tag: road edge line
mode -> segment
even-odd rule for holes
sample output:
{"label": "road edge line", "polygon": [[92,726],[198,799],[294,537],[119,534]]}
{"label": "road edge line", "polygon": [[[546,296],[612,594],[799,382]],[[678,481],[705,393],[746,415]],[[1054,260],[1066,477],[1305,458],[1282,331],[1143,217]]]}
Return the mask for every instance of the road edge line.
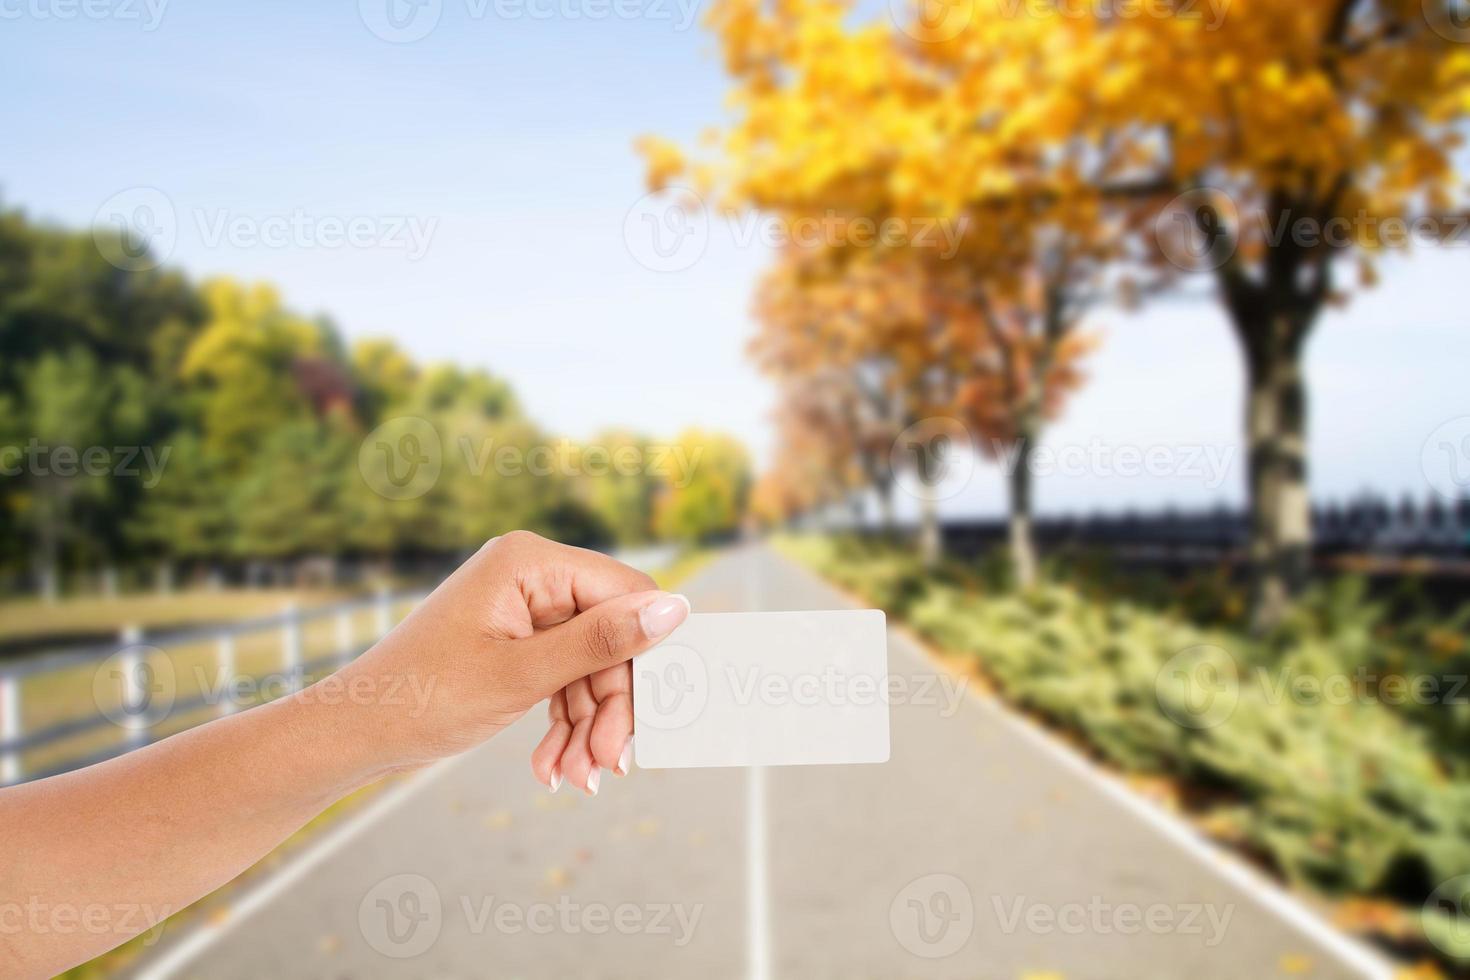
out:
{"label": "road edge line", "polygon": [[[1191,823],[1130,788],[1120,778],[993,693],[982,693],[966,682],[966,692],[977,704],[1078,776],[1228,882],[1368,980],[1394,980],[1398,967],[1363,941],[1340,930],[1279,883],[1243,862],[1225,847],[1204,835]],[[937,669],[956,675],[941,655],[911,629],[889,617],[889,629],[913,646]],[[855,607],[868,608],[866,602],[773,547],[772,552]]]}
{"label": "road edge line", "polygon": [[442,760],[393,787],[342,823],[330,828],[281,869],[250,889],[237,901],[231,904],[222,921],[201,923],[188,932],[184,937],[132,974],[133,980],[167,980],[296,883],[307,873],[340,850],[360,834],[395,810],[446,773],[465,756],[461,755]]}

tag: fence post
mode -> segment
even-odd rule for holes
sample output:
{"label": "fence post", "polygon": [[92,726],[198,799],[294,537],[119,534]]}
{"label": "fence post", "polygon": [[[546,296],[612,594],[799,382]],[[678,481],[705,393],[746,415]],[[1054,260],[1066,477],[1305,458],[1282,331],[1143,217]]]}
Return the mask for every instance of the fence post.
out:
{"label": "fence post", "polygon": [[233,714],[238,708],[235,699],[237,688],[236,682],[235,645],[234,634],[224,633],[219,636],[216,653],[218,686],[220,694],[220,704],[219,711],[221,715]]}
{"label": "fence post", "polygon": [[121,694],[124,713],[128,720],[126,742],[132,748],[142,747],[150,741],[150,725],[147,719],[152,692],[144,689],[148,667],[145,650],[141,649],[143,631],[138,625],[127,625],[120,630],[119,640],[122,650],[120,666],[123,685]]}
{"label": "fence post", "polygon": [[339,610],[336,617],[336,638],[337,654],[336,659],[339,664],[345,664],[352,659],[355,647],[352,617],[352,609],[348,607]]}
{"label": "fence post", "polygon": [[282,635],[283,651],[283,665],[287,678],[289,690],[294,692],[302,687],[302,628],[297,604],[293,601],[287,604],[284,612],[285,616]]}
{"label": "fence post", "polygon": [[0,786],[11,785],[19,782],[23,774],[19,743],[23,733],[20,712],[21,708],[20,677],[12,673],[0,674],[0,742],[9,743],[10,747],[0,752]]}
{"label": "fence post", "polygon": [[386,635],[392,627],[391,616],[391,609],[392,599],[390,589],[386,586],[380,586],[377,592],[376,601],[376,635],[380,637]]}

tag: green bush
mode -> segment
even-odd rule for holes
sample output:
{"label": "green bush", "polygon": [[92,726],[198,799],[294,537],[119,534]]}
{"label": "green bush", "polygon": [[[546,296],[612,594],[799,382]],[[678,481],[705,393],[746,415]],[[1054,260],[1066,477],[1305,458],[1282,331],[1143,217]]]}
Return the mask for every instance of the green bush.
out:
{"label": "green bush", "polygon": [[[1120,601],[1088,599],[1073,587],[1049,585],[1024,594],[994,592],[954,567],[927,575],[908,554],[849,541],[803,538],[782,542],[787,551],[899,617],[941,649],[973,655],[1006,698],[1085,738],[1102,758],[1126,771],[1167,774],[1194,788],[1208,826],[1273,861],[1286,877],[1332,893],[1387,896],[1419,905],[1438,883],[1470,869],[1470,785],[1459,759],[1438,750],[1431,730],[1361,686],[1343,687],[1358,667],[1382,667],[1383,646],[1374,639],[1380,620],[1348,591],[1310,604],[1290,631],[1263,642]],[[1203,708],[1195,674],[1212,681],[1216,699]],[[1333,698],[1311,693],[1328,677],[1340,683]],[[1309,696],[1291,696],[1298,683]]]}

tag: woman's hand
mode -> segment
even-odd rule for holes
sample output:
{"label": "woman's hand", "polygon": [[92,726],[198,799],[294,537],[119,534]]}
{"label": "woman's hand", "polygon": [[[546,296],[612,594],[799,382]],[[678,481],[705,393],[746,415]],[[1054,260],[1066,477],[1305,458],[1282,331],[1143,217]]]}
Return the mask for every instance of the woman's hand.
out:
{"label": "woman's hand", "polygon": [[371,704],[371,731],[388,769],[409,768],[467,750],[495,734],[544,699],[550,698],[550,728],[531,758],[536,778],[555,791],[564,779],[591,794],[597,793],[602,768],[625,774],[633,728],[630,658],[657,643],[685,619],[690,604],[681,596],[660,592],[650,577],[599,553],[553,543],[529,532],[514,532],[490,541],[433,592],[411,615],[361,658],[297,697],[322,697],[331,691],[414,691],[422,696],[385,698]]}
{"label": "woman's hand", "polygon": [[[492,541],[453,574],[403,622],[357,660],[299,693],[189,729],[95,766],[0,790],[0,827],[5,827],[4,875],[0,875],[0,906],[33,903],[52,908],[150,909],[167,916],[236,876],[334,801],[390,770],[415,767],[478,745],[544,698],[552,698],[550,730],[532,758],[536,776],[554,789],[562,778],[595,793],[600,767],[620,769],[632,727],[630,658],[670,633],[688,614],[687,600],[655,590],[649,577],[604,556],[517,532]],[[0,976],[47,977],[111,948],[147,927],[143,916],[90,928],[0,935]]]}

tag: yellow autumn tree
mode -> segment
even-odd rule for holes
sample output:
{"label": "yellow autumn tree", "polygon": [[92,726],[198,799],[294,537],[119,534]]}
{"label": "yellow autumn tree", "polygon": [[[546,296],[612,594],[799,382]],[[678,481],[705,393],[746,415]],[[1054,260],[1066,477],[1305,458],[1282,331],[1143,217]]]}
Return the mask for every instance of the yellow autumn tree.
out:
{"label": "yellow autumn tree", "polygon": [[[1081,236],[1088,256],[1135,274],[1149,268],[1170,275],[1202,267],[1213,275],[1244,354],[1248,385],[1246,429],[1257,625],[1279,623],[1306,575],[1311,541],[1305,458],[1306,394],[1301,374],[1303,346],[1325,305],[1344,296],[1343,257],[1370,260],[1379,250],[1406,242],[1393,220],[1456,207],[1453,154],[1470,104],[1470,50],[1450,0],[1234,0],[1217,4],[1049,4],[1020,0],[945,0],[925,3],[913,18],[855,24],[851,4],[837,0],[718,0],[709,17],[733,83],[734,114],[708,178],[735,202],[778,212],[834,210],[912,217],[971,214],[1030,244],[1059,233]],[[702,174],[663,144],[647,144],[653,178]],[[1182,258],[1174,240],[1182,229],[1197,245]],[[1321,234],[1335,223],[1347,234]]]}

